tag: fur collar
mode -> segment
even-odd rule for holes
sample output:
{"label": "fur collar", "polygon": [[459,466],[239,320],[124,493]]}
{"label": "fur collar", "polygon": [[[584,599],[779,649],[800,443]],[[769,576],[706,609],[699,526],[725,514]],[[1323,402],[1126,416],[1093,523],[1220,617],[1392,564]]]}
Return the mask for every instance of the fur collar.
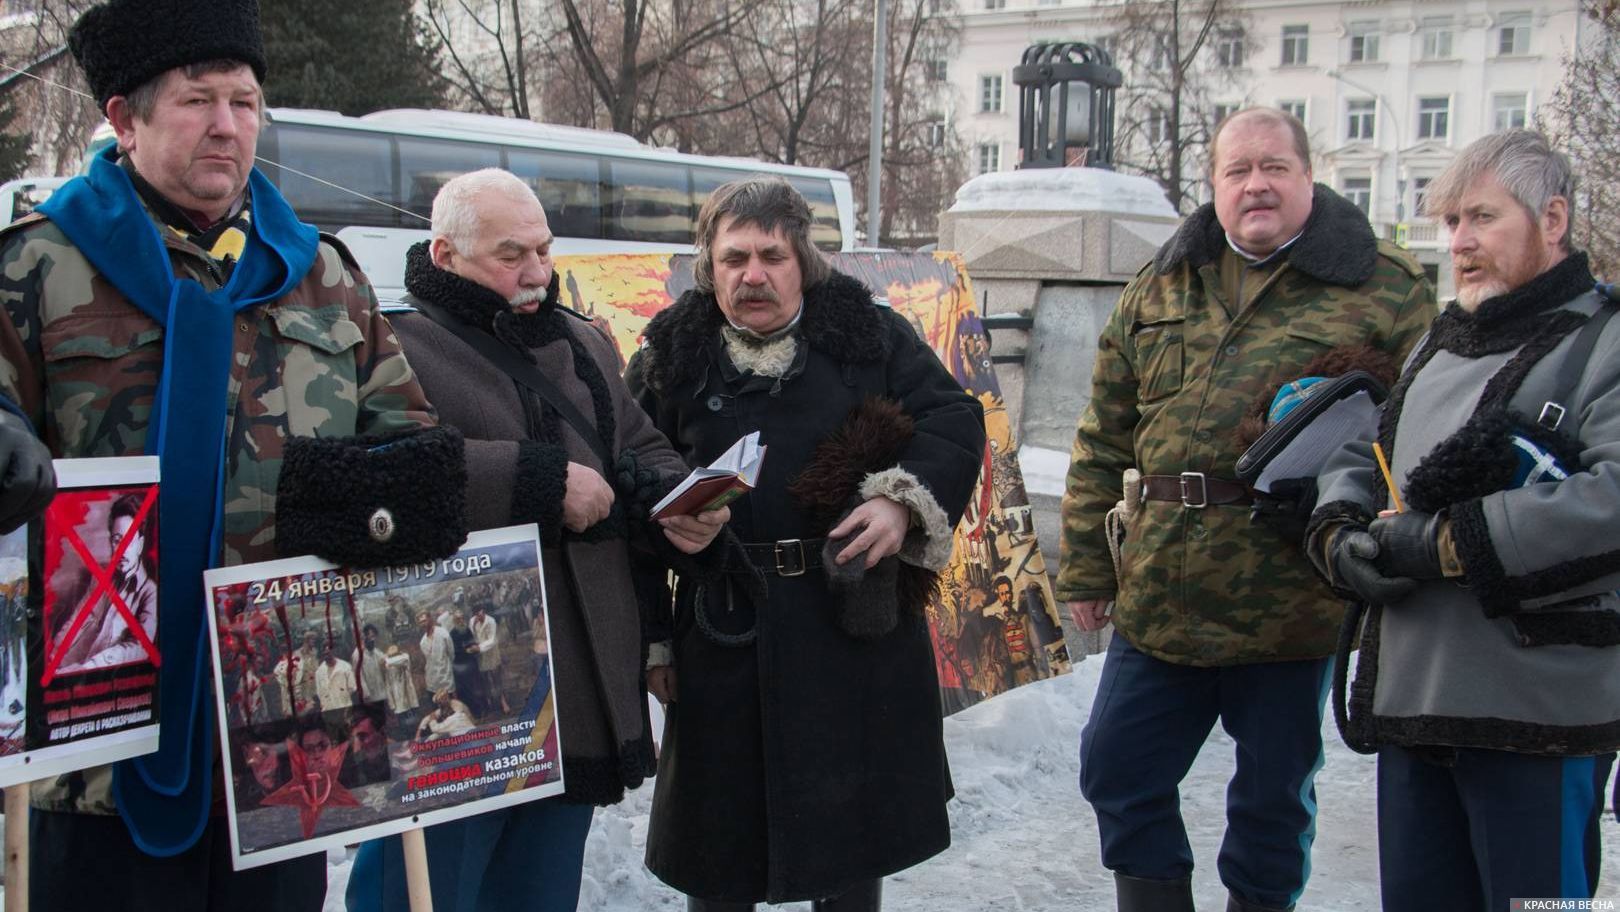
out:
{"label": "fur collar", "polygon": [[[1318,183],[1314,185],[1311,213],[1299,238],[1286,252],[1286,261],[1292,268],[1327,284],[1345,287],[1360,286],[1373,276],[1377,258],[1377,243],[1366,214],[1325,185]],[[1186,219],[1171,240],[1161,248],[1154,260],[1155,273],[1164,276],[1184,262],[1194,270],[1208,263],[1215,262],[1226,248],[1224,232],[1215,214],[1213,203],[1206,203]]]}
{"label": "fur collar", "polygon": [[[1471,313],[1454,302],[1434,321],[1430,332],[1439,347],[1467,357],[1508,350],[1523,345],[1544,332],[1551,312],[1592,290],[1595,284],[1586,253],[1578,251],[1516,289],[1484,301]],[[1572,325],[1582,321],[1571,320]]]}
{"label": "fur collar", "polygon": [[537,348],[568,336],[565,318],[558,306],[559,280],[555,271],[546,297],[533,314],[512,312],[509,302],[491,289],[435,265],[431,260],[428,242],[422,241],[407,250],[404,284],[411,296],[439,305],[464,322],[483,330],[518,349]]}
{"label": "fur collar", "polygon": [[[856,279],[834,270],[826,281],[805,292],[798,337],[811,348],[839,362],[855,364],[882,362],[890,355],[887,312],[877,306],[870,291]],[[667,392],[702,375],[712,358],[711,345],[726,324],[713,294],[693,290],[686,291],[675,304],[655,315],[646,327],[643,352],[647,381],[654,391]]]}

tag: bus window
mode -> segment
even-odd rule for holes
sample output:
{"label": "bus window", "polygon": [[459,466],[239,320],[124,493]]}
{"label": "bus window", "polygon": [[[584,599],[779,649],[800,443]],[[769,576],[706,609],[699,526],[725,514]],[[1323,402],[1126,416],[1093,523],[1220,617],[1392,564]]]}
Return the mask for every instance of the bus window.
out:
{"label": "bus window", "polygon": [[[475,170],[502,166],[499,146],[401,136],[397,139],[400,173],[400,184],[403,207],[426,218],[431,216],[432,203],[440,188],[453,177]],[[429,223],[401,215],[403,227],[426,228]]]}
{"label": "bus window", "polygon": [[600,162],[596,157],[507,147],[508,171],[510,171],[531,185],[545,209],[549,226],[555,236],[594,239],[602,238],[602,210],[600,196]]}
{"label": "bus window", "polygon": [[610,205],[606,225],[608,238],[631,241],[673,243],[689,243],[693,235],[693,216],[687,166],[680,164],[619,159],[608,159]]}
{"label": "bus window", "polygon": [[791,176],[786,179],[809,203],[812,213],[811,240],[819,248],[826,251],[837,251],[842,249],[843,237],[838,209],[831,182],[827,179]]}
{"label": "bus window", "polygon": [[[391,138],[354,130],[333,130],[281,123],[276,126],[278,162],[287,167],[266,166],[287,200],[301,218],[331,232],[347,226],[400,227],[400,217],[393,209],[367,201],[349,192],[298,175],[288,168],[310,174],[342,187],[391,204],[395,202]],[[427,227],[412,218],[409,228]]]}

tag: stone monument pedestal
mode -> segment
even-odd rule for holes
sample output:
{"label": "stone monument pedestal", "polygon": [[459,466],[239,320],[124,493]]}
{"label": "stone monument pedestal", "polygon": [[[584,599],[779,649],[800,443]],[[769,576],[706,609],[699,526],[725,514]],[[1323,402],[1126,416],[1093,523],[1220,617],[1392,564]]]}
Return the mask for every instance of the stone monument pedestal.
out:
{"label": "stone monument pedestal", "polygon": [[[1020,446],[1019,458],[1049,573],[1056,574],[1059,554],[1058,513],[1076,422],[1088,400],[1097,339],[1123,288],[1172,234],[1181,220],[1156,181],[1093,168],[1054,168],[992,173],[973,178],[959,189],[952,207],[940,217],[939,249],[957,251],[964,259],[984,316],[1011,314],[1033,319],[1031,330],[992,329],[992,354],[997,356],[1022,355],[1022,360],[998,360],[996,372]],[[1098,635],[1076,632],[1064,618],[1071,656],[1098,651],[1104,641]]]}

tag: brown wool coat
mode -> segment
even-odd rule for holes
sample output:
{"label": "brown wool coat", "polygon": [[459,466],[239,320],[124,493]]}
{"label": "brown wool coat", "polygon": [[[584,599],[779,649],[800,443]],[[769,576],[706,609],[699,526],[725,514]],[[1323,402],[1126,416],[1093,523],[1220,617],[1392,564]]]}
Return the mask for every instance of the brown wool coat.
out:
{"label": "brown wool coat", "polygon": [[[564,532],[559,543],[552,524],[560,514],[560,487],[554,491],[556,503],[524,516],[516,492],[532,482],[519,472],[519,441],[529,437],[522,398],[534,396],[450,332],[420,313],[393,314],[393,324],[442,423],[459,428],[467,441],[469,528],[477,530],[540,520],[550,637],[550,652],[557,693],[566,794],[570,800],[601,805],[617,803],[626,787],[634,788],[652,771],[654,762],[644,692],[644,658],[639,611],[630,570],[630,542],[620,534],[593,542]],[[553,324],[582,342],[600,372],[615,417],[614,452],[618,458],[633,450],[640,468],[668,477],[684,477],[686,466],[624,388],[615,355],[607,340],[578,317],[552,309]],[[575,349],[563,338],[529,349],[540,369],[585,416],[595,416],[592,392],[575,370]],[[568,460],[595,469],[612,483],[616,472],[601,465],[592,448],[563,421],[560,430]],[[633,498],[620,491],[620,502]]]}

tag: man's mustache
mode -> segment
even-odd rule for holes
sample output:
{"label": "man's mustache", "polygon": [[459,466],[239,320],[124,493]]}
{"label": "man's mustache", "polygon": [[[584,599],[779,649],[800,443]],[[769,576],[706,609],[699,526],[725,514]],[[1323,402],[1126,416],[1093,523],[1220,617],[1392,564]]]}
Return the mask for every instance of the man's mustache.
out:
{"label": "man's mustache", "polygon": [[742,286],[735,295],[735,299],[738,303],[757,302],[765,302],[775,304],[780,303],[780,297],[768,286]]}
{"label": "man's mustache", "polygon": [[540,303],[544,301],[549,291],[547,287],[521,289],[509,299],[509,306],[515,307],[531,303]]}
{"label": "man's mustache", "polygon": [[1266,208],[1273,209],[1281,207],[1279,198],[1271,194],[1266,195],[1246,201],[1240,208],[1240,212],[1247,212],[1255,209]]}

